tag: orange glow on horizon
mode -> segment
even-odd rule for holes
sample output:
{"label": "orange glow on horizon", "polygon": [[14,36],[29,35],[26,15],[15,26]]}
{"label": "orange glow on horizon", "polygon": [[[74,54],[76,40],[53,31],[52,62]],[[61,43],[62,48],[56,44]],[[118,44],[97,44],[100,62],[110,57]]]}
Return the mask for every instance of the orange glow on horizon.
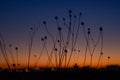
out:
{"label": "orange glow on horizon", "polygon": [[[41,58],[38,63],[36,67],[55,67],[55,62],[56,61],[52,60],[53,65],[49,64],[48,65],[46,59],[48,58],[44,56],[44,57]],[[107,59],[102,59],[102,60],[99,65],[98,67],[104,67],[109,65],[120,65],[120,64],[118,64],[119,62],[120,61],[116,62],[118,61],[111,61],[111,59],[109,64]],[[73,56],[72,59],[70,62],[69,67],[73,67],[76,63],[79,67],[83,67],[83,64],[84,60],[82,56],[79,57],[82,58],[76,61],[78,62],[75,62],[76,60],[75,61]],[[27,59],[28,58],[24,57],[20,59],[19,60],[20,65],[19,68],[27,68],[28,67],[27,64]],[[92,68],[93,67],[97,67],[98,60],[98,56],[97,58],[93,58]],[[31,57],[30,63],[30,67],[34,67],[34,66],[36,59],[33,57]],[[3,58],[3,62],[1,59],[1,63],[0,61],[1,64],[0,67],[4,68],[8,68]],[[90,58],[87,57],[86,65],[84,66],[90,66]],[[11,60],[9,62],[11,68],[13,68]],[[63,62],[61,66],[61,67],[65,67],[65,62]]]}

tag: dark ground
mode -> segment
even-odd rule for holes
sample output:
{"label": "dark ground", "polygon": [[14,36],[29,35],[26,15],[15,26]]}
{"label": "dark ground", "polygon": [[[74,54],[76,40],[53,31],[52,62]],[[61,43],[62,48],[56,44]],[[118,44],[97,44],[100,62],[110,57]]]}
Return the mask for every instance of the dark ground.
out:
{"label": "dark ground", "polygon": [[120,80],[120,68],[114,67],[108,67],[110,68],[98,69],[91,69],[87,68],[83,69],[76,68],[72,69],[74,68],[70,69],[66,69],[54,70],[54,71],[50,69],[47,69],[40,71],[31,70],[30,72],[15,72],[1,71],[0,74],[0,80]]}

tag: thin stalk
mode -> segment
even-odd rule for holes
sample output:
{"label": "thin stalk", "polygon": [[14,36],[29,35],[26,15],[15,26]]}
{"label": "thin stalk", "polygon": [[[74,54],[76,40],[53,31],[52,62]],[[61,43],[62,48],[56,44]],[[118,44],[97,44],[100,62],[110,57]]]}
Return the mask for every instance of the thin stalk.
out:
{"label": "thin stalk", "polygon": [[28,70],[30,67],[30,59],[31,53],[33,42],[34,36],[36,31],[34,26],[34,28],[31,27],[30,29],[31,29],[29,36],[30,34],[30,40],[27,42],[29,42],[29,46],[28,59]]}
{"label": "thin stalk", "polygon": [[51,58],[50,59],[50,63],[53,63],[51,62],[52,60],[52,55],[55,48],[55,42],[54,38],[50,32],[48,30],[46,23],[46,21],[43,21],[43,23],[45,27],[47,33],[48,33],[52,40],[53,44],[53,48],[51,52],[50,51]]}
{"label": "thin stalk", "polygon": [[100,30],[101,40],[101,44],[100,53],[101,51],[99,58],[97,66],[98,68],[101,58],[101,57],[103,54],[103,37],[102,30],[103,30],[101,26],[99,29]]}
{"label": "thin stalk", "polygon": [[6,48],[5,44],[4,39],[1,33],[0,32],[0,37],[1,39],[0,44],[0,48],[2,52],[3,56],[5,60],[9,70],[11,70],[8,60],[7,51],[6,53]]}
{"label": "thin stalk", "polygon": [[15,64],[15,60],[12,52],[12,48],[11,50],[12,45],[10,43],[9,45],[9,49],[10,47],[9,52],[11,56],[12,62],[14,64]]}
{"label": "thin stalk", "polygon": [[36,67],[43,53],[45,47],[45,43],[43,43],[43,46],[40,54],[37,60],[34,65],[34,69]]}

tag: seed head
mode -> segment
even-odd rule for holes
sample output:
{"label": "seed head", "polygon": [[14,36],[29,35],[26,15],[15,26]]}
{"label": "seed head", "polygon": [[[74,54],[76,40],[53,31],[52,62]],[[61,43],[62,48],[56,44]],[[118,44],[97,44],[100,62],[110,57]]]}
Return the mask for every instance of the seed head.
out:
{"label": "seed head", "polygon": [[101,55],[103,55],[103,52],[101,52]]}
{"label": "seed head", "polygon": [[65,21],[65,18],[63,18],[63,21]]}
{"label": "seed head", "polygon": [[110,56],[108,56],[108,59],[110,59]]}
{"label": "seed head", "polygon": [[67,50],[65,48],[64,52],[67,53]]}
{"label": "seed head", "polygon": [[69,11],[70,15],[72,12],[70,9]]}
{"label": "seed head", "polygon": [[90,34],[90,28],[88,28],[88,34]]}
{"label": "seed head", "polygon": [[61,31],[63,29],[60,27],[58,27],[58,31]]}
{"label": "seed head", "polygon": [[41,41],[44,41],[44,38],[41,38]]}
{"label": "seed head", "polygon": [[15,50],[18,50],[18,47],[15,47]]}
{"label": "seed head", "polygon": [[13,45],[9,44],[9,48],[10,47]]}
{"label": "seed head", "polygon": [[76,18],[76,16],[73,17]]}
{"label": "seed head", "polygon": [[80,13],[80,17],[82,15],[81,11]]}
{"label": "seed head", "polygon": [[98,28],[100,29],[98,30],[103,31],[103,28],[101,27]]}
{"label": "seed head", "polygon": [[76,49],[73,50],[76,51]]}
{"label": "seed head", "polygon": [[47,36],[45,36],[44,39],[47,39]]}
{"label": "seed head", "polygon": [[84,24],[84,22],[81,22],[82,27]]}
{"label": "seed head", "polygon": [[80,52],[80,50],[77,51]]}
{"label": "seed head", "polygon": [[57,18],[59,17],[55,16],[55,20],[59,19]]}
{"label": "seed head", "polygon": [[57,48],[55,48],[55,51],[57,51]]}
{"label": "seed head", "polygon": [[33,28],[33,27],[31,27],[30,29],[32,32]]}
{"label": "seed head", "polygon": [[61,40],[57,40],[58,44],[60,41]]}
{"label": "seed head", "polygon": [[13,64],[13,67],[17,65]]}
{"label": "seed head", "polygon": [[43,24],[46,24],[46,21],[43,21]]}

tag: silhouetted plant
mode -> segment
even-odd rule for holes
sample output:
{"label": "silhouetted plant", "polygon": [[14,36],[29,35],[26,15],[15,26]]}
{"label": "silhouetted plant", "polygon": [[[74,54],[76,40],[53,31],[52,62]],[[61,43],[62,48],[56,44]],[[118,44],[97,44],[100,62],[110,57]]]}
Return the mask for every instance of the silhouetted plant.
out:
{"label": "silhouetted plant", "polygon": [[52,55],[54,51],[55,47],[55,40],[53,36],[49,31],[47,27],[46,21],[43,21],[43,23],[45,27],[46,32],[48,33],[51,38],[53,42],[53,48],[50,53],[50,58],[49,62],[52,63],[51,61],[52,59]]}
{"label": "silhouetted plant", "polygon": [[[12,51],[11,47],[12,49],[12,44],[10,44],[8,45],[10,49],[9,50],[10,56],[11,54],[12,64],[16,64],[15,63],[14,57]],[[13,67],[15,67],[14,65]]]}
{"label": "silhouetted plant", "polygon": [[1,33],[0,34],[0,48],[2,52],[4,58],[9,70],[11,70],[8,58],[7,54],[5,41]]}
{"label": "silhouetted plant", "polygon": [[106,57],[108,58],[108,64],[107,62],[108,66],[110,63],[109,59],[110,61],[110,56]]}
{"label": "silhouetted plant", "polygon": [[36,30],[35,25],[34,27],[30,27],[29,35],[28,44],[29,44],[28,49],[29,47],[28,52],[28,71],[30,67],[30,64],[31,52],[33,44],[33,40],[35,35]]}
{"label": "silhouetted plant", "polygon": [[17,64],[16,62],[17,68],[18,70],[19,66],[18,57],[18,47],[15,47],[16,53],[16,58]]}
{"label": "silhouetted plant", "polygon": [[97,66],[98,68],[101,58],[101,57],[103,54],[103,34],[102,33],[103,29],[104,28],[100,27],[99,28],[101,39],[101,43],[100,54]]}

